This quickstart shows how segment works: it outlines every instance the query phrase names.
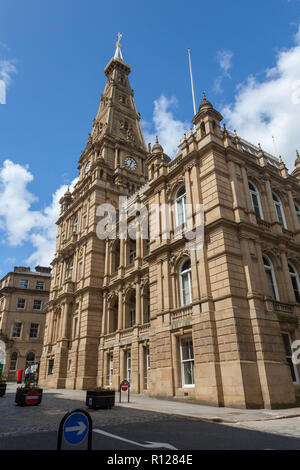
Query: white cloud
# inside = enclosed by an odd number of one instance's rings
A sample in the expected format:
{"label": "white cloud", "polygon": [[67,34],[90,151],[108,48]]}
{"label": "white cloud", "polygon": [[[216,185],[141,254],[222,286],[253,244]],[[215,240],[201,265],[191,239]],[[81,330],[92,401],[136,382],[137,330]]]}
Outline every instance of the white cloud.
{"label": "white cloud", "polygon": [[191,124],[187,122],[183,122],[175,119],[173,113],[170,108],[178,106],[178,100],[174,97],[168,98],[163,95],[156,100],[154,102],[153,122],[154,132],[150,131],[152,125],[144,120],[142,123],[145,140],[153,145],[155,141],[155,137],[158,136],[160,144],[162,145],[166,154],[172,157],[176,154],[180,139],[183,137],[184,133],[188,131],[191,126]]}
{"label": "white cloud", "polygon": [[220,50],[222,51],[218,51],[217,55],[219,63],[219,65],[223,73],[226,77],[230,77],[229,72],[230,69],[232,65],[231,63],[233,56],[234,55],[232,51]]}
{"label": "white cloud", "polygon": [[290,169],[293,169],[296,148],[300,147],[299,117],[300,113],[300,26],[295,38],[296,44],[292,48],[279,52],[275,67],[266,70],[264,80],[259,81],[253,76],[248,77],[245,81],[237,87],[237,93],[233,104],[228,105],[221,111],[227,122],[227,126],[237,130],[239,135],[256,144],[260,142],[265,149],[274,154],[274,149],[272,136],[275,136],[279,152],[283,157]]}
{"label": "white cloud", "polygon": [[7,88],[10,85],[11,81],[11,76],[17,72],[16,66],[14,64],[14,60],[0,60],[0,79],[3,80]]}
{"label": "white cloud", "polygon": [[[59,215],[59,200],[67,189],[67,185],[63,185],[53,194],[51,204],[40,211],[36,211],[32,210],[31,205],[38,200],[28,189],[28,185],[33,179],[33,175],[29,172],[28,168],[14,163],[7,159],[0,170],[0,229],[5,232],[7,239],[7,243],[11,246],[19,246],[28,241],[33,246],[34,251],[26,261],[31,265],[35,264],[48,265],[53,257],[55,249],[55,245],[57,229],[55,223]],[[73,187],[77,180],[76,178],[70,186]]]}
{"label": "white cloud", "polygon": [[221,93],[223,92],[222,85],[224,78],[231,78],[229,72],[232,66],[232,59],[234,55],[235,54],[231,51],[227,50],[221,50],[217,52],[217,59],[221,70],[221,74],[215,79],[214,84],[214,91],[217,93]]}

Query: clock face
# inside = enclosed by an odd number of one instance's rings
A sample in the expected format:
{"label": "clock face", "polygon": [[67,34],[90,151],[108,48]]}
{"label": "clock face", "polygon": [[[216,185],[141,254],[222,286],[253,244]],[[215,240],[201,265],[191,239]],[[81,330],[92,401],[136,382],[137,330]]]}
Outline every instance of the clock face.
{"label": "clock face", "polygon": [[134,158],[132,157],[126,157],[125,160],[125,166],[131,170],[136,170],[137,168],[137,164]]}
{"label": "clock face", "polygon": [[87,174],[91,167],[91,162],[90,161],[86,164],[85,168],[84,172],[86,173],[84,174]]}

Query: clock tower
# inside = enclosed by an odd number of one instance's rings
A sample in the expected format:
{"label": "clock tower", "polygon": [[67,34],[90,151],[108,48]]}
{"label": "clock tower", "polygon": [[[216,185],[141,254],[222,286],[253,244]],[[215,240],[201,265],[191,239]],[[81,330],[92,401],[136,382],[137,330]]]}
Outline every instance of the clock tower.
{"label": "clock tower", "polygon": [[96,230],[99,219],[97,209],[103,204],[108,203],[119,209],[119,196],[130,196],[147,182],[147,152],[140,124],[140,116],[136,109],[132,91],[128,77],[132,69],[122,57],[119,33],[114,57],[110,60],[105,69],[107,80],[86,146],[79,159],[79,179],[72,193],[68,190],[60,200],[61,210],[57,223],[58,227],[56,250],[52,263],[53,267],[49,301],[47,311],[45,340],[40,369],[40,383],[50,387],[87,388],[96,386],[98,367],[97,359],[103,306],[103,287],[106,253],[106,242],[98,237]]}

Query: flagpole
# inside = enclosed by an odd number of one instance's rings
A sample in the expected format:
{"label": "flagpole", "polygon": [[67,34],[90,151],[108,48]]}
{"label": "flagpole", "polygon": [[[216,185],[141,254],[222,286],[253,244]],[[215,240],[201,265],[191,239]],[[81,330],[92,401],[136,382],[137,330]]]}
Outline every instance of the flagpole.
{"label": "flagpole", "polygon": [[194,111],[194,115],[196,115],[196,109],[195,100],[194,87],[192,71],[191,59],[190,52],[190,48],[188,48],[189,63],[190,73],[191,86],[192,90],[193,105]]}

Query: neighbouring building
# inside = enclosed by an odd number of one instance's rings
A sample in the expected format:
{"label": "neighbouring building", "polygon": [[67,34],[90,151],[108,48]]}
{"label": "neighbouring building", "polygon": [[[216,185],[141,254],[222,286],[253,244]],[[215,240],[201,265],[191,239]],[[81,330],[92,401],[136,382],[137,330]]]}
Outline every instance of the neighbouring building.
{"label": "neighbouring building", "polygon": [[3,370],[3,374],[10,381],[16,381],[18,370],[25,369],[27,365],[38,364],[42,353],[46,312],[45,314],[45,308],[49,298],[51,268],[38,266],[32,272],[29,267],[15,267],[13,272],[10,272],[0,280],[0,340],[5,343],[5,364]]}
{"label": "neighbouring building", "polygon": [[[177,156],[171,161],[157,141],[153,147],[146,147],[128,76],[132,68],[124,61],[118,43],[116,53],[105,68],[107,81],[87,145],[79,159],[79,179],[72,192],[67,191],[62,198],[46,323],[45,337],[40,372],[40,385],[81,389],[98,386],[118,388],[121,380],[129,378],[132,392],[146,392],[153,396],[194,397],[204,403],[222,406],[257,408],[294,404],[299,386],[299,367],[292,362],[292,342],[300,338],[299,322],[300,310],[300,158],[298,154],[294,171],[290,175],[282,161],[221,126],[222,116],[204,96],[197,113],[193,118],[193,128],[180,140]],[[100,239],[98,231],[101,204],[109,204],[119,210],[119,196],[128,196],[127,209],[135,208],[129,218],[137,234],[141,233],[141,218],[135,207],[148,207],[150,234],[148,239],[120,237],[120,212],[105,228],[108,233],[116,229],[117,239]],[[191,250],[185,238],[176,235],[190,221],[193,231],[201,208],[204,220],[204,244],[201,250]],[[167,237],[165,216],[153,215],[151,209],[155,204],[169,207],[170,232]]]}

